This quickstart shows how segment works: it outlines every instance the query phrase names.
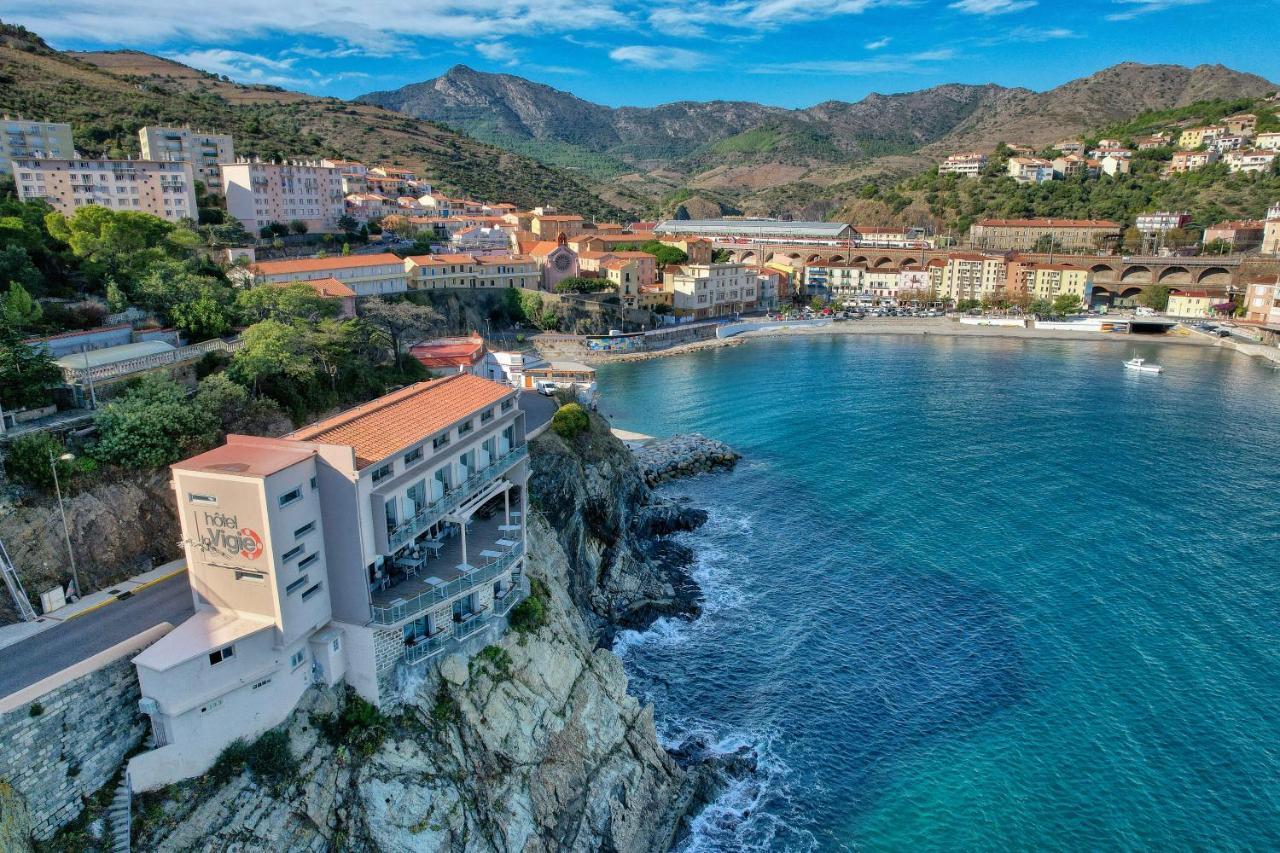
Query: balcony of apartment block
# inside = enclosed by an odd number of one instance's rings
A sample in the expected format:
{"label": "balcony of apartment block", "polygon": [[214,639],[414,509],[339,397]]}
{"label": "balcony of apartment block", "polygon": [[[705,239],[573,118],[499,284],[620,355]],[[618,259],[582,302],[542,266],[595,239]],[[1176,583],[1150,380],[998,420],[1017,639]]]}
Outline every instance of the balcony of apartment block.
{"label": "balcony of apartment block", "polygon": [[404,662],[411,665],[426,661],[448,651],[460,649],[462,643],[496,622],[504,623],[514,606],[528,596],[520,583],[510,583],[495,598],[492,608],[470,613],[455,621],[451,625],[442,627],[430,634],[407,636],[403,656]]}
{"label": "balcony of apartment block", "polygon": [[[520,500],[505,492],[493,496],[464,519],[456,522],[443,521],[417,539],[407,544],[368,577],[371,593],[371,623],[384,626],[401,625],[426,613],[437,605],[470,593],[516,569],[525,553],[522,532]],[[470,621],[462,618],[456,624]]]}
{"label": "balcony of apartment block", "polygon": [[379,547],[379,552],[385,555],[394,552],[451,514],[465,513],[467,508],[478,506],[501,489],[500,477],[517,463],[527,457],[528,447],[523,444],[499,453],[493,459],[462,478],[459,483],[446,490],[443,495],[426,503],[412,516],[387,531],[386,544]]}

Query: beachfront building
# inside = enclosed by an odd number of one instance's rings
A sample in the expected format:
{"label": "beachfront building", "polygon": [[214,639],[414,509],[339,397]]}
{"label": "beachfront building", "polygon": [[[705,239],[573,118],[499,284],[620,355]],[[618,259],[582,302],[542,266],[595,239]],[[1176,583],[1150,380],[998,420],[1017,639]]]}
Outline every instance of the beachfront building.
{"label": "beachfront building", "polygon": [[524,420],[514,388],[467,374],[458,374],[406,388],[278,438],[230,435],[224,445],[171,466],[195,614],[135,657],[144,711],[150,718],[156,746],[130,759],[128,772],[135,790],[153,789],[205,771],[229,742],[254,736],[286,719],[310,684],[345,684],[382,709],[399,704],[401,681],[447,652],[473,653],[505,630],[505,616],[522,592],[528,470]]}
{"label": "beachfront building", "polygon": [[956,302],[967,300],[979,300],[996,295],[1005,288],[1007,275],[1007,258],[1003,255],[958,252],[949,254],[945,264],[941,268],[941,276],[936,288],[939,298]]}
{"label": "beachfront building", "polygon": [[805,293],[807,297],[833,301],[843,304],[857,304],[870,300],[870,293],[863,283],[868,271],[865,264],[859,264],[832,262],[815,262],[804,265],[804,280]]}
{"label": "beachfront building", "polygon": [[58,159],[75,157],[75,152],[70,124],[44,121],[31,121],[6,115],[2,116],[3,132],[0,136],[0,174],[13,174],[12,161],[16,159],[35,158],[47,158]]}
{"label": "beachfront building", "polygon": [[403,269],[408,278],[408,287],[413,290],[457,289],[498,289],[512,287],[526,289],[537,289],[540,283],[540,272],[537,262],[531,257],[523,255],[503,256],[477,256],[469,254],[413,255],[404,259]]}
{"label": "beachfront building", "polygon": [[272,224],[288,224],[298,220],[312,233],[339,231],[338,220],[346,214],[342,175],[338,169],[310,162],[271,163],[242,161],[221,165],[222,185],[228,213],[239,221],[249,233],[258,234],[264,226]]}
{"label": "beachfront building", "polygon": [[971,226],[969,237],[971,245],[985,249],[1030,251],[1046,244],[1065,251],[1092,251],[1118,240],[1122,230],[1121,224],[1107,220],[1075,220],[1044,218],[1040,219],[984,219]]}
{"label": "beachfront building", "polygon": [[197,219],[197,209],[193,169],[190,163],[145,160],[18,158],[12,164],[18,195],[23,201],[43,199],[64,216],[71,216],[80,206],[97,205],[115,210],[147,213],[172,222]]}
{"label": "beachfront building", "polygon": [[184,162],[192,164],[196,179],[200,180],[211,194],[219,194],[223,191],[219,163],[234,163],[235,157],[232,135],[199,132],[187,128],[144,126],[138,133],[143,159],[162,161]]}
{"label": "beachfront building", "polygon": [[1246,322],[1271,325],[1280,331],[1280,276],[1259,276],[1248,284],[1245,298]]}
{"label": "beachfront building", "polygon": [[758,277],[754,269],[743,263],[720,264],[686,264],[664,274],[664,288],[671,292],[673,311],[676,316],[700,319],[719,316],[755,308],[758,300]]}
{"label": "beachfront building", "polygon": [[272,284],[331,279],[351,290],[357,298],[405,292],[410,286],[410,275],[403,260],[390,252],[370,255],[334,256],[323,258],[303,258],[257,262],[246,269],[253,284]]}
{"label": "beachfront building", "polygon": [[1091,292],[1090,275],[1089,270],[1062,264],[1044,263],[1028,264],[1024,283],[1025,291],[1034,299],[1043,299],[1051,302],[1059,296],[1069,295],[1077,298],[1082,306],[1088,304]]}
{"label": "beachfront building", "polygon": [[1213,302],[1213,298],[1207,291],[1197,290],[1195,291],[1176,291],[1170,294],[1165,312],[1168,316],[1186,318],[1206,318],[1210,315]]}

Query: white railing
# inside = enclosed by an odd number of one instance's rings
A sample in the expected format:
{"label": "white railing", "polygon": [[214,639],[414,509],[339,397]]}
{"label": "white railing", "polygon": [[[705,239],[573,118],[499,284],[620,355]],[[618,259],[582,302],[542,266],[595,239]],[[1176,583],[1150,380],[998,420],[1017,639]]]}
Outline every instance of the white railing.
{"label": "white railing", "polygon": [[394,551],[439,520],[448,513],[456,509],[483,487],[495,479],[500,473],[520,459],[526,456],[528,451],[527,445],[521,445],[500,456],[488,465],[467,477],[463,482],[440,498],[423,506],[413,517],[403,522],[388,534],[388,551]]}
{"label": "white railing", "polygon": [[414,618],[435,604],[446,601],[493,579],[509,569],[524,553],[523,542],[518,542],[511,550],[490,562],[449,582],[425,591],[409,599],[386,605],[371,605],[371,621],[375,624],[389,626]]}
{"label": "white railing", "polygon": [[243,342],[239,339],[228,341],[220,339],[214,339],[193,345],[104,365],[89,368],[77,367],[63,367],[64,381],[71,384],[102,380],[152,369],[162,366],[196,360],[211,352],[233,352],[243,347]]}
{"label": "white railing", "polygon": [[505,618],[514,606],[525,597],[523,592],[518,586],[512,588],[499,600],[495,600],[492,612],[473,614],[463,621],[454,623],[452,630],[446,629],[429,638],[420,638],[412,645],[405,648],[403,659],[405,663],[412,665],[431,658],[446,651],[460,647],[461,643],[497,620]]}

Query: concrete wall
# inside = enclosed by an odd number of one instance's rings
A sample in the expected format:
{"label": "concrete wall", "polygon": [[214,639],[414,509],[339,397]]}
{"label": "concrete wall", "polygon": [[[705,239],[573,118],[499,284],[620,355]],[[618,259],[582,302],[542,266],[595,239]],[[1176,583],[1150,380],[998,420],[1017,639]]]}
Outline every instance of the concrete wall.
{"label": "concrete wall", "polygon": [[[146,729],[145,718],[138,712],[139,685],[128,655],[0,714],[0,779],[9,783],[28,805],[34,837],[45,841],[80,814],[85,799],[112,780],[124,762],[125,756],[142,742]],[[37,702],[42,712],[32,717],[32,707]]]}

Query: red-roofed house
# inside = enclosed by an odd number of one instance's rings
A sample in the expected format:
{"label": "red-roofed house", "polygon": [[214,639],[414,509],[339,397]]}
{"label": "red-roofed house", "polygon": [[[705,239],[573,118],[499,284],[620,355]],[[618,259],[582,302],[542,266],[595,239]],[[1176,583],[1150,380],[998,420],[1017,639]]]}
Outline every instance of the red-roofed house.
{"label": "red-roofed house", "polygon": [[483,362],[486,350],[484,340],[476,331],[468,337],[440,338],[412,345],[409,349],[410,354],[429,370],[445,373],[467,372],[479,376],[483,375]]}
{"label": "red-roofed house", "polygon": [[251,739],[286,719],[311,684],[346,684],[377,706],[393,704],[400,680],[422,676],[432,660],[449,653],[470,655],[501,637],[509,610],[529,589],[523,577],[528,468],[524,416],[512,387],[464,372],[408,387],[277,438],[230,435],[224,445],[175,464],[171,471],[196,614],[135,657],[144,711],[150,718],[156,745],[129,760],[129,776],[135,791],[151,790],[203,773],[233,739]]}
{"label": "red-roofed house", "polygon": [[357,297],[362,297],[405,292],[408,288],[408,275],[403,261],[396,255],[389,253],[378,254],[303,258],[257,262],[248,268],[255,283],[283,283],[331,278],[349,287]]}

